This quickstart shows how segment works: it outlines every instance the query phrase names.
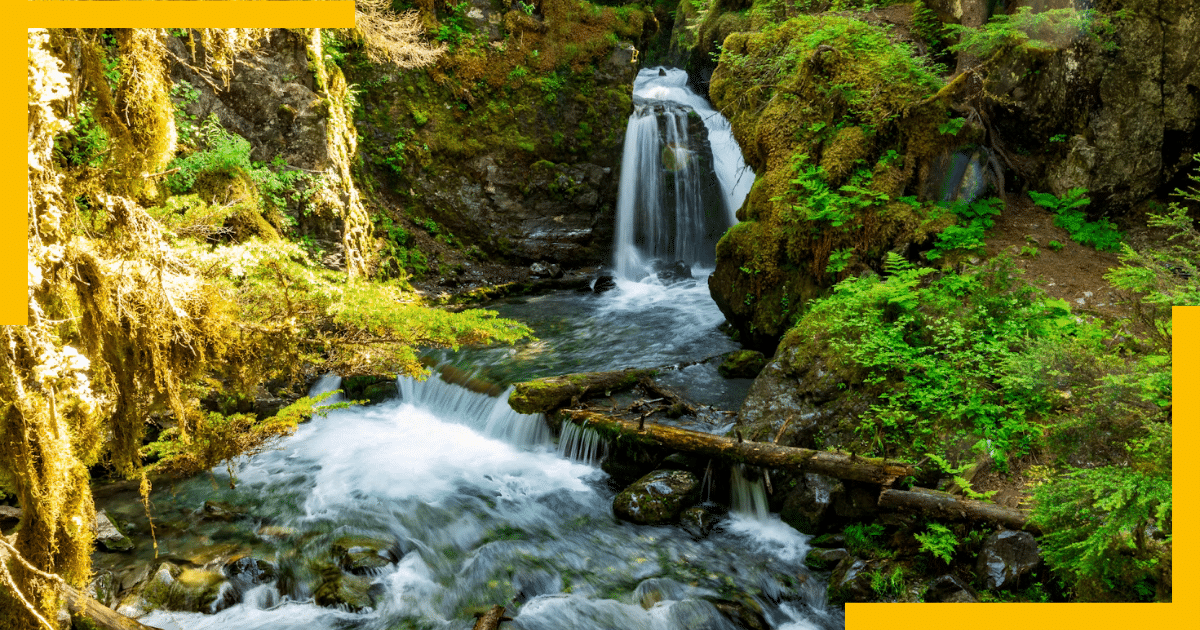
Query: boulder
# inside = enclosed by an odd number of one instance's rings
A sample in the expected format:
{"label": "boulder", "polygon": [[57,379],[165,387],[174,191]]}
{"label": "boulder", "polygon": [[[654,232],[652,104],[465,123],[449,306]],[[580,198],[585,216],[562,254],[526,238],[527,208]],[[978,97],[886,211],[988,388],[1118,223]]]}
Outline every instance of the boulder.
{"label": "boulder", "polygon": [[702,505],[698,505],[685,509],[680,516],[680,525],[683,529],[691,534],[694,538],[698,539],[706,537],[711,531],[719,519],[719,515],[710,508]]}
{"label": "boulder", "polygon": [[981,577],[984,587],[990,590],[1002,590],[1016,588],[1023,577],[1033,571],[1041,562],[1041,556],[1034,536],[1029,532],[1009,530],[1003,530],[990,536],[985,540],[977,561],[976,574]]}
{"label": "boulder", "polygon": [[677,521],[684,510],[695,502],[698,497],[700,489],[700,480],[691,472],[675,470],[656,470],[646,475],[617,495],[613,504],[614,513],[620,518],[639,524],[658,525]]}
{"label": "boulder", "polygon": [[392,549],[395,545],[392,541],[360,535],[338,537],[331,545],[332,556],[341,568],[352,573],[360,575],[373,573],[393,563],[398,559]]}
{"label": "boulder", "polygon": [[220,594],[222,585],[226,582],[224,575],[218,572],[191,567],[185,568],[169,562],[163,562],[141,592],[144,610],[160,609],[193,612],[211,612],[212,606]]}
{"label": "boulder", "polygon": [[325,607],[343,607],[352,612],[358,612],[375,605],[375,600],[372,590],[371,579],[364,577],[343,573],[335,567],[328,567],[322,573],[322,582],[315,591],[313,596],[316,604]]}
{"label": "boulder", "polygon": [[830,603],[838,604],[850,602],[869,602],[875,600],[875,593],[871,586],[871,574],[873,570],[879,568],[880,561],[868,561],[851,556],[847,556],[835,568],[832,573],[827,593]]}
{"label": "boulder", "polygon": [[951,603],[976,603],[980,601],[977,593],[971,586],[954,575],[947,574],[936,578],[930,582],[924,596],[924,601],[928,602]]}
{"label": "boulder", "polygon": [[134,547],[133,541],[123,534],[107,514],[105,510],[100,510],[96,515],[96,542],[105,550],[115,552],[124,552],[131,551]]}
{"label": "boulder", "polygon": [[563,277],[563,269],[558,265],[553,263],[537,262],[530,265],[530,272],[534,277],[557,279]]}
{"label": "boulder", "polygon": [[654,266],[655,271],[658,279],[665,283],[672,283],[693,278],[690,266],[682,260],[669,263],[657,262]]}
{"label": "boulder", "polygon": [[763,353],[755,350],[739,350],[727,354],[718,368],[718,372],[725,378],[754,378],[764,369],[767,359]]}
{"label": "boulder", "polygon": [[820,548],[814,548],[805,556],[805,565],[809,568],[816,571],[825,571],[833,569],[843,560],[851,556],[845,548],[834,549]]}
{"label": "boulder", "polygon": [[818,534],[830,528],[836,515],[835,502],[846,493],[844,484],[838,479],[813,473],[803,473],[801,483],[787,493],[780,514],[781,520],[801,532],[808,534]]}
{"label": "boulder", "polygon": [[613,276],[609,275],[602,275],[597,277],[592,289],[596,293],[602,293],[617,288],[617,285]]}

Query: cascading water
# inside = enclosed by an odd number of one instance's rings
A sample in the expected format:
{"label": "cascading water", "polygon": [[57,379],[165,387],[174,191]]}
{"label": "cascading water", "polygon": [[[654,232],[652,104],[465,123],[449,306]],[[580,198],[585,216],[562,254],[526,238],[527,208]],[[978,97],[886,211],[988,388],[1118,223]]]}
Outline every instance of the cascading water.
{"label": "cascading water", "polygon": [[755,176],[745,164],[727,120],[686,86],[686,72],[676,69],[656,68],[641,70],[635,82],[633,94],[635,110],[628,123],[623,152],[617,214],[615,264],[617,277],[637,281],[653,272],[652,264],[682,261],[688,265],[713,266],[716,240],[737,220],[733,217],[747,194]]}
{"label": "cascading water", "polygon": [[[498,603],[507,606],[508,630],[692,630],[738,630],[737,615],[761,616],[766,627],[788,630],[842,627],[842,613],[824,607],[824,585],[806,576],[806,538],[771,515],[734,511],[706,537],[698,540],[679,528],[640,526],[614,519],[608,475],[594,467],[609,447],[595,432],[566,425],[556,449],[543,417],[515,414],[507,404],[508,392],[494,399],[430,376],[429,380],[397,379],[401,398],[372,406],[335,409],[303,425],[276,450],[263,452],[237,467],[238,489],[225,489],[223,470],[213,470],[215,481],[193,479],[155,496],[160,532],[176,526],[192,536],[158,537],[164,553],[228,573],[233,561],[203,561],[181,541],[202,537],[233,549],[237,564],[260,558],[274,568],[254,580],[230,579],[214,614],[154,612],[142,622],[165,629],[303,630],[422,628],[465,630],[473,625],[471,613]],[[719,401],[729,386],[704,359],[736,348],[716,327],[723,320],[701,279],[714,241],[729,224],[751,181],[725,123],[703,100],[686,90],[682,71],[642,71],[635,89],[641,111],[629,123],[637,142],[646,142],[648,152],[625,164],[654,165],[656,180],[629,191],[623,173],[621,199],[644,197],[643,209],[685,206],[695,212],[680,236],[677,218],[632,223],[629,245],[639,265],[654,259],[686,261],[698,274],[669,285],[639,268],[617,278],[618,289],[604,294],[558,294],[519,300],[497,306],[501,315],[530,323],[541,341],[516,348],[461,351],[441,358],[499,383],[576,371],[687,364],[670,386],[700,401]],[[346,540],[377,542],[373,568],[356,572],[347,569]],[[209,523],[196,519],[196,505],[218,500],[244,513],[238,521]],[[363,607],[316,605],[329,593],[355,582],[361,586]],[[665,235],[661,246],[637,242],[636,234]],[[322,378],[312,393],[336,389],[337,377]],[[709,133],[700,135],[686,105],[703,119]],[[132,501],[122,520],[137,521],[141,507]],[[698,189],[700,202],[680,201]]]}

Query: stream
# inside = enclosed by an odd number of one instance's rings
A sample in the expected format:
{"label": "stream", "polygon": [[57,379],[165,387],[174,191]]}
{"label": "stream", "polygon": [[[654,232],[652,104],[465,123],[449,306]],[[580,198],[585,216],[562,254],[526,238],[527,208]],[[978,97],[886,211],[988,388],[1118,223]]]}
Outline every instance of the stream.
{"label": "stream", "polygon": [[[683,630],[767,627],[785,630],[843,628],[843,612],[825,607],[825,583],[804,568],[807,538],[765,511],[761,487],[732,474],[732,505],[711,532],[700,538],[676,526],[641,526],[616,519],[610,505],[619,489],[597,465],[605,450],[594,433],[566,429],[557,443],[543,417],[517,414],[506,404],[508,392],[492,398],[434,377],[421,381],[400,377],[398,398],[375,405],[336,409],[303,425],[277,447],[237,464],[235,489],[223,469],[155,493],[160,558],[184,559],[196,566],[223,566],[227,580],[210,614],[155,611],[140,621],[164,629],[471,629],[474,614],[501,603],[513,619],[499,626],[511,630],[630,629]],[[604,293],[563,293],[504,301],[488,307],[531,325],[539,341],[511,347],[432,353],[434,359],[503,385],[538,376],[590,370],[667,366],[660,381],[708,408],[712,415],[694,420],[702,430],[724,431],[751,382],[719,378],[714,358],[738,347],[716,328],[725,320],[708,295],[712,244],[730,224],[750,182],[724,121],[686,87],[682,70],[642,70],[634,87],[635,109],[627,134],[614,266],[617,287]],[[360,585],[365,605],[318,606],[319,586],[343,575]],[[707,119],[708,137],[689,142],[688,120]],[[214,518],[202,507],[207,500],[227,507],[235,518]],[[314,393],[336,389],[341,379],[327,375],[313,387]],[[135,520],[139,505],[109,511],[122,520]],[[688,274],[664,273],[664,263],[681,261]],[[258,568],[233,574],[229,566]],[[671,216],[646,220],[647,212]]]}

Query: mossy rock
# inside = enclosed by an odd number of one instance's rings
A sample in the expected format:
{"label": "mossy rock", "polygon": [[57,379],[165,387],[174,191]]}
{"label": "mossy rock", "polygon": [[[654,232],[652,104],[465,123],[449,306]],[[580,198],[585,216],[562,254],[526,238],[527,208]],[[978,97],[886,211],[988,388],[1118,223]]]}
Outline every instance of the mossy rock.
{"label": "mossy rock", "polygon": [[657,470],[646,475],[617,495],[613,503],[614,513],[620,518],[639,524],[658,525],[677,521],[683,511],[698,499],[700,490],[700,480],[695,474],[686,471],[672,470]]}
{"label": "mossy rock", "polygon": [[336,568],[328,568],[322,572],[322,583],[315,591],[313,596],[316,604],[325,607],[343,607],[352,612],[358,612],[375,605],[375,599],[372,593],[372,584],[369,578],[343,573]]}
{"label": "mossy rock", "polygon": [[814,548],[805,556],[805,565],[809,568],[816,571],[826,571],[831,570],[835,567],[844,559],[850,555],[846,549],[842,548],[833,549],[823,548]]}
{"label": "mossy rock", "polygon": [[763,353],[755,350],[741,350],[728,353],[718,368],[718,372],[726,378],[755,378],[766,364],[766,358]]}
{"label": "mossy rock", "polygon": [[148,609],[159,609],[194,612],[209,612],[220,594],[221,586],[226,580],[224,575],[218,572],[195,568],[183,568],[173,563],[163,562],[150,581],[144,588],[141,595]]}
{"label": "mossy rock", "polygon": [[331,552],[334,559],[343,569],[356,574],[366,574],[375,572],[395,562],[397,558],[392,550],[394,546],[394,541],[362,535],[341,536],[331,544]]}

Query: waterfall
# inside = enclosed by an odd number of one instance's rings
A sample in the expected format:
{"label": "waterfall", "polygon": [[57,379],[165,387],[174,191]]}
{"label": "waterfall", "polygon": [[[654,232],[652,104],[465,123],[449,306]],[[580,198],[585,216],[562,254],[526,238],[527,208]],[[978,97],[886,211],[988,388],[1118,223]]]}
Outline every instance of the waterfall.
{"label": "waterfall", "polygon": [[510,387],[502,395],[494,398],[445,381],[436,376],[431,376],[424,381],[402,376],[397,379],[398,388],[404,402],[430,409],[433,413],[469,427],[484,435],[518,446],[526,447],[550,444],[551,438],[550,430],[541,414],[520,414],[511,409],[507,401],[514,388]]}
{"label": "waterfall", "polygon": [[746,471],[744,465],[739,464],[731,469],[731,510],[736,513],[745,514],[753,517],[758,520],[763,521],[768,519],[769,511],[763,480],[759,472],[755,481],[751,481],[746,478]]}
{"label": "waterfall", "polygon": [[559,454],[567,458],[592,465],[597,465],[608,455],[609,447],[608,442],[595,430],[587,428],[568,422],[564,422],[559,442]]}
{"label": "waterfall", "polygon": [[617,277],[637,281],[654,271],[653,264],[669,264],[680,260],[687,265],[713,266],[715,259],[715,243],[731,224],[755,177],[744,163],[727,121],[702,98],[686,87],[686,73],[681,70],[657,68],[640,72],[634,86],[635,109],[626,130],[618,195],[615,263]]}

